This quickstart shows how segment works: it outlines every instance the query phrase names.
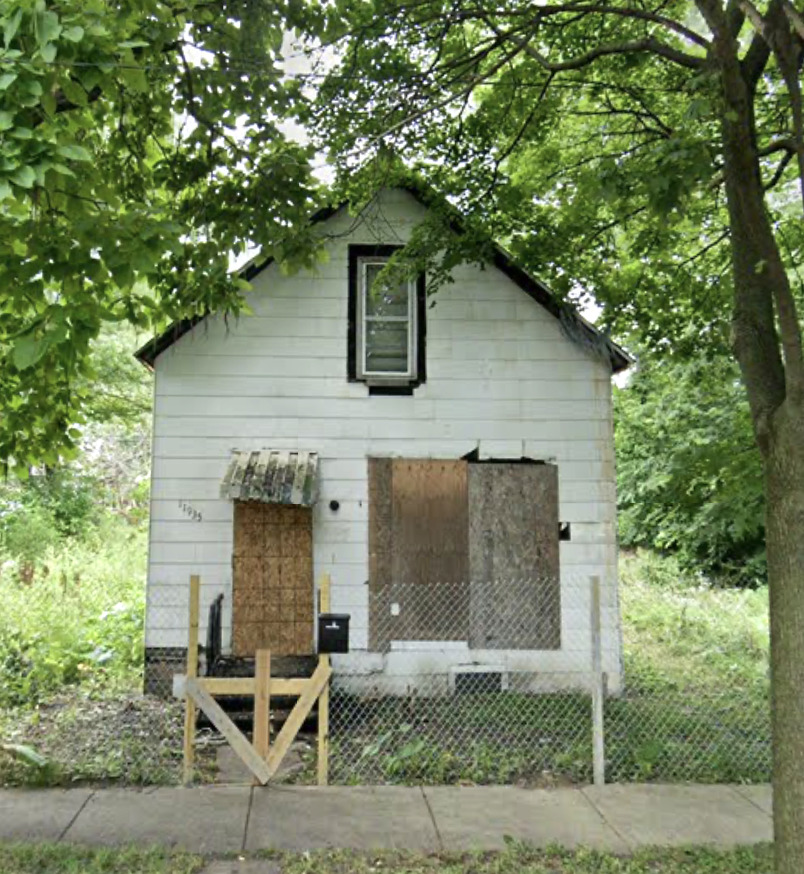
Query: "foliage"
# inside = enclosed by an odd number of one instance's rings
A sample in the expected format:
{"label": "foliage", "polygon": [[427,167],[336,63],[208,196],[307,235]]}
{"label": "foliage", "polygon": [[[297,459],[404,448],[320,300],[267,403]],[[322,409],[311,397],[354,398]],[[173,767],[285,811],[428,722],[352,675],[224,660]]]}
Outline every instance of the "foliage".
{"label": "foliage", "polygon": [[0,618],[0,706],[33,706],[69,685],[80,684],[128,685],[142,673],[143,644],[145,531],[130,529],[125,522],[109,520],[91,537],[48,550],[32,575],[23,569],[20,561],[9,557],[0,564],[0,599],[4,605]]}
{"label": "foliage", "polygon": [[204,868],[203,858],[175,850],[158,848],[142,849],[128,847],[109,849],[90,848],[43,842],[33,844],[11,843],[0,843],[0,869],[6,874],[95,874],[194,874]]}
{"label": "foliage", "polygon": [[684,572],[675,562],[648,552],[624,555],[621,564],[620,602],[623,626],[623,642],[627,673],[652,681],[650,686],[657,692],[674,689],[688,696],[713,694],[725,687],[734,691],[735,696],[745,695],[747,700],[764,702],[767,694],[769,667],[768,589],[764,586],[753,590],[732,590],[713,587],[699,576]]}
{"label": "foliage", "polygon": [[345,851],[328,851],[300,856],[282,855],[283,874],[372,874],[378,870],[393,874],[429,874],[436,871],[440,874],[601,874],[723,874],[770,874],[772,867],[771,848],[767,846],[748,847],[725,851],[696,848],[639,850],[632,855],[620,856],[592,850],[536,849],[509,839],[503,852],[467,854],[444,854],[424,856],[401,852],[363,854]]}
{"label": "foliage", "polygon": [[765,580],[764,529],[764,497],[761,461],[752,433],[749,410],[736,364],[723,357],[698,355],[685,362],[646,353],[626,388],[615,389],[615,408],[620,536],[623,546],[644,546],[673,553],[684,568],[719,580],[754,586]]}
{"label": "foliage", "polygon": [[313,149],[285,137],[283,119],[305,113],[300,81],[285,76],[281,52],[284,33],[290,24],[316,20],[316,13],[295,3],[251,3],[235,0],[213,5],[205,0],[133,0],[110,8],[103,0],[5,0],[0,11],[0,277],[4,291],[0,313],[0,459],[14,470],[56,462],[76,448],[80,424],[94,396],[90,349],[104,322],[127,321],[146,330],[211,309],[238,310],[244,283],[229,272],[229,260],[254,244],[286,264],[310,262],[313,245],[305,220],[318,195],[310,164]]}

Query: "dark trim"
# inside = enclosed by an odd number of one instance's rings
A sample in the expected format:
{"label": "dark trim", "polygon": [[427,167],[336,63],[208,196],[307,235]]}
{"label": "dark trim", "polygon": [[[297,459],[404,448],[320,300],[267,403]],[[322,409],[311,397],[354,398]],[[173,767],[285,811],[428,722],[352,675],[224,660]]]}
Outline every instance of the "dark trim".
{"label": "dark trim", "polygon": [[[582,317],[571,304],[562,301],[544,284],[516,264],[509,253],[493,242],[493,264],[528,295],[564,324],[568,323],[585,335],[594,343],[604,347],[613,372],[617,373],[628,368],[635,361],[625,350]],[[157,357],[170,346],[197,325],[206,315],[199,315],[175,323],[135,352],[135,357],[147,366],[152,368]],[[445,202],[432,189],[423,184],[400,186],[424,206],[429,208],[436,204]],[[273,258],[261,259],[257,257],[240,271],[240,276],[249,282],[273,262]],[[348,205],[344,202],[337,205],[324,208],[315,213],[310,220],[312,225],[326,220]],[[463,233],[463,222],[456,210],[449,225],[456,234]],[[349,362],[356,362],[354,351],[349,349]],[[417,315],[426,310],[426,303],[420,302],[420,309]],[[423,359],[417,363],[422,366],[427,362]],[[350,371],[349,379],[356,382]],[[368,248],[381,249],[382,245]]]}
{"label": "dark trim", "polygon": [[417,362],[415,378],[394,384],[385,385],[379,384],[372,385],[371,381],[357,376],[357,324],[358,302],[358,260],[364,257],[390,257],[405,247],[401,245],[381,244],[374,245],[354,244],[348,246],[348,318],[347,341],[347,377],[349,382],[362,382],[369,385],[369,395],[413,395],[413,389],[426,381],[426,282],[423,274],[416,279],[416,328],[417,332],[416,343]]}
{"label": "dark trim", "polygon": [[393,386],[389,385],[384,386],[380,385],[368,385],[368,394],[371,396],[413,396],[416,385],[412,384],[410,385],[397,385]]}

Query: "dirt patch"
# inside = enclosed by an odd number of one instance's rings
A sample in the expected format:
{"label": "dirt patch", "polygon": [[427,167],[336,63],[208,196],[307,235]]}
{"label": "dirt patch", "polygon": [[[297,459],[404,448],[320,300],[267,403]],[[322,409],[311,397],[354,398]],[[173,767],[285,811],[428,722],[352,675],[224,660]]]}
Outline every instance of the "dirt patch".
{"label": "dirt patch", "polygon": [[[62,694],[34,710],[5,713],[1,721],[4,743],[21,744],[32,748],[47,760],[46,766],[38,768],[7,756],[0,758],[0,783],[7,785],[43,784],[56,785],[83,783],[100,784],[119,783],[149,785],[180,782],[182,767],[183,703],[132,693],[100,697],[79,689]],[[214,753],[202,747],[197,757],[201,779],[210,779],[214,766]]]}

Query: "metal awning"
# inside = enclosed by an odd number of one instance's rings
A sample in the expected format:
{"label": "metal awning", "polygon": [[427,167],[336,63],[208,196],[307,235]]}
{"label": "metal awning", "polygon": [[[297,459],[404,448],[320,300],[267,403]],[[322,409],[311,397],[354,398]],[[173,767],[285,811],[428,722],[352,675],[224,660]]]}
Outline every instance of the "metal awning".
{"label": "metal awning", "polygon": [[221,497],[236,500],[247,500],[271,503],[312,506],[317,499],[318,463],[318,454],[314,452],[281,450],[235,451],[221,485]]}

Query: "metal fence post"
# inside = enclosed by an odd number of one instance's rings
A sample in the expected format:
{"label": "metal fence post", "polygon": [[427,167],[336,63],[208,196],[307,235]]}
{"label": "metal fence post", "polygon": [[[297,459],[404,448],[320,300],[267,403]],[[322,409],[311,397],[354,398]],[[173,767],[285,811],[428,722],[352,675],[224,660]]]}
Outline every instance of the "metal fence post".
{"label": "metal fence post", "polygon": [[595,787],[605,785],[605,758],[604,713],[605,680],[602,663],[601,614],[601,582],[599,576],[591,576],[590,615],[592,674],[592,715],[593,737],[593,779]]}

